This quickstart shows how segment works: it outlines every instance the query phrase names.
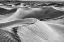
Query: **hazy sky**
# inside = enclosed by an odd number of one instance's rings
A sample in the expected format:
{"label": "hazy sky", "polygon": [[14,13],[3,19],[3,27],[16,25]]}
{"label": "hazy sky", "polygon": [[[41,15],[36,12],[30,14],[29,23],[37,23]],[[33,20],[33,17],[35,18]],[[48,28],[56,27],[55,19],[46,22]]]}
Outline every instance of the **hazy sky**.
{"label": "hazy sky", "polygon": [[[6,1],[64,1],[64,0],[5,0]],[[0,1],[4,1],[4,0],[0,0]]]}
{"label": "hazy sky", "polygon": [[64,1],[64,0],[22,0],[25,1]]}

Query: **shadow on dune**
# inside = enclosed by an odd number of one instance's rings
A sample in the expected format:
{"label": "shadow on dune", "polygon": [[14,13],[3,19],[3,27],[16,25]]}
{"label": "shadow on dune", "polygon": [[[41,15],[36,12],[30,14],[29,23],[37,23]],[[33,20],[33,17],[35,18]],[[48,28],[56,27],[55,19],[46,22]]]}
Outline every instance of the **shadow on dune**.
{"label": "shadow on dune", "polygon": [[0,30],[0,42],[21,42],[17,34],[14,34],[8,31],[1,29]]}
{"label": "shadow on dune", "polygon": [[0,8],[0,15],[4,15],[12,13],[16,11],[18,9],[13,9],[9,10],[2,8]]}
{"label": "shadow on dune", "polygon": [[[23,17],[21,18],[36,18],[40,20],[43,20],[56,18],[64,15],[64,11],[54,10],[56,9],[50,8],[46,8],[44,9],[43,7],[41,11],[36,11],[29,13]],[[31,10],[26,10],[29,11]],[[26,14],[25,12],[24,14]]]}

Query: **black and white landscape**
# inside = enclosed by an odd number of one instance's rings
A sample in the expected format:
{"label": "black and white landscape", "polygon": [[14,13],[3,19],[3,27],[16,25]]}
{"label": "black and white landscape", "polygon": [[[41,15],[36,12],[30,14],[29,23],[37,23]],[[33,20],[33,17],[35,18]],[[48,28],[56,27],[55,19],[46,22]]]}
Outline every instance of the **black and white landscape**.
{"label": "black and white landscape", "polygon": [[0,3],[3,5],[0,5],[0,42],[64,42],[64,3],[60,3],[56,2],[55,3],[53,2],[47,3],[46,1],[45,3],[43,2],[39,3],[41,2],[36,2],[32,3],[34,2],[30,3],[30,1],[27,2],[25,3],[26,2],[22,3],[24,2],[18,3],[14,3],[16,4],[10,3]]}

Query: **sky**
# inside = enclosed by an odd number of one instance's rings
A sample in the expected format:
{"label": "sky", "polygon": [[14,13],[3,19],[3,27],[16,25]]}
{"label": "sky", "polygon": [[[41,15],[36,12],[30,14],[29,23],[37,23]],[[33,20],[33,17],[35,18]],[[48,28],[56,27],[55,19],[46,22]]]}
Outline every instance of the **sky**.
{"label": "sky", "polygon": [[22,0],[25,1],[64,1],[64,0]]}

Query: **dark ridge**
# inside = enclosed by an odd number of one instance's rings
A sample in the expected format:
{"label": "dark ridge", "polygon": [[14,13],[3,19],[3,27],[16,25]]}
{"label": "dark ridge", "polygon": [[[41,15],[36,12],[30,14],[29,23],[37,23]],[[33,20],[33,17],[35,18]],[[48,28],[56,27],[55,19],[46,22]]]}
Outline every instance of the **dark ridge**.
{"label": "dark ridge", "polygon": [[[0,29],[0,42],[21,42],[17,34],[14,34],[5,30]],[[7,35],[8,35],[8,36],[7,37]],[[12,38],[14,39],[11,39]]]}
{"label": "dark ridge", "polygon": [[16,34],[17,34],[17,31],[18,27],[13,27],[12,31]]}
{"label": "dark ridge", "polygon": [[20,38],[17,33],[13,33],[15,34],[12,34],[12,36],[16,41],[17,42],[21,42]]}

